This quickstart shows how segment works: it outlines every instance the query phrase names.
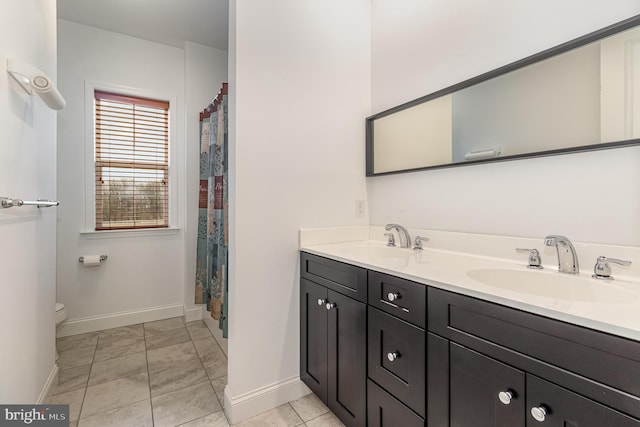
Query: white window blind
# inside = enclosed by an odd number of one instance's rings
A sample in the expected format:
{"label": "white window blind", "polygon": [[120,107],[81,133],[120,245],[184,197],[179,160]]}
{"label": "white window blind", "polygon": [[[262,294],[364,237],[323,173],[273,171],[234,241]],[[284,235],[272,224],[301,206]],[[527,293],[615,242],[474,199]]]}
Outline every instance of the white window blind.
{"label": "white window blind", "polygon": [[168,228],[169,196],[169,102],[115,94],[95,90],[94,94],[95,104],[95,172],[96,230],[113,230],[147,228]]}

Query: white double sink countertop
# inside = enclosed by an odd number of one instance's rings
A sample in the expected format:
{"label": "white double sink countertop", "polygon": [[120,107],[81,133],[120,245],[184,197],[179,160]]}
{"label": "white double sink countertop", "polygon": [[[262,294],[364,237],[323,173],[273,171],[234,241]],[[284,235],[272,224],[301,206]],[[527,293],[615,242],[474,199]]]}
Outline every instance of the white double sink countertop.
{"label": "white double sink countertop", "polygon": [[[538,239],[448,232],[428,230],[409,230],[413,239],[417,235],[429,238],[422,251],[387,246],[383,227],[372,226],[300,230],[300,250],[427,285],[459,293],[597,330],[640,341],[640,248],[580,243],[573,242],[581,264],[580,274],[575,275],[558,272],[556,248],[543,246],[543,236]],[[612,280],[599,280],[591,277],[596,258],[600,255],[634,261],[631,267],[620,267],[612,263]],[[542,255],[544,270],[527,269],[527,254],[516,253],[515,248],[537,248]]]}

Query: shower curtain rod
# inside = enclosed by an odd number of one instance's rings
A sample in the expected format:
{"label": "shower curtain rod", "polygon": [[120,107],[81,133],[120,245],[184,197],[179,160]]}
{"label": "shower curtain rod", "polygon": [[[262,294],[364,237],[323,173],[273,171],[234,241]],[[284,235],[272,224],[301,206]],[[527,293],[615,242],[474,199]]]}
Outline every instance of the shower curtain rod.
{"label": "shower curtain rod", "polygon": [[210,113],[211,112],[216,110],[211,110],[212,106],[217,109],[217,107],[220,103],[222,101],[222,97],[226,95],[228,95],[228,83],[224,82],[226,83],[222,83],[222,87],[214,98],[213,98],[205,109],[205,111]]}

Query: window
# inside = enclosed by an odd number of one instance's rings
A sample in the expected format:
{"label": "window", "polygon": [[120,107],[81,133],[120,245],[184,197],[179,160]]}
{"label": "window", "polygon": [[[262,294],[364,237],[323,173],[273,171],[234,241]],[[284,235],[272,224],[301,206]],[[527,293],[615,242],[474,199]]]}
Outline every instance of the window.
{"label": "window", "polygon": [[94,90],[95,130],[95,230],[115,230],[149,228],[168,228],[169,221],[169,102],[122,95]]}

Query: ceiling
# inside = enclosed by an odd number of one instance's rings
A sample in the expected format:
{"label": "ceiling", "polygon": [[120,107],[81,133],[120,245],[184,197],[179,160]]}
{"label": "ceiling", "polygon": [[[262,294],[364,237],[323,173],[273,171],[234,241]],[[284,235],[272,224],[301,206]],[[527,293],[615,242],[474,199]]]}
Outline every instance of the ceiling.
{"label": "ceiling", "polygon": [[58,18],[177,47],[184,48],[184,41],[190,41],[227,51],[228,37],[228,0],[58,0]]}

